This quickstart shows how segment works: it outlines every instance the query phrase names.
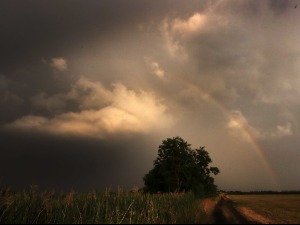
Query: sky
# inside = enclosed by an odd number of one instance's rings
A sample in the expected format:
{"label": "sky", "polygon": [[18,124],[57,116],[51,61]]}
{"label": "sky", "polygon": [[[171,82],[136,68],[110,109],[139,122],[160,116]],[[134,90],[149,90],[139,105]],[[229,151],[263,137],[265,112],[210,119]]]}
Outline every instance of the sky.
{"label": "sky", "polygon": [[248,191],[263,190],[300,190],[300,120],[300,0],[212,0],[190,1],[166,0],[159,1],[141,0],[117,1],[103,0],[26,1],[2,0],[0,6],[0,185],[20,189],[33,184],[47,189],[88,191],[120,186],[125,189],[143,186],[143,177],[152,167],[157,154],[158,147],[164,139],[180,136],[195,148],[204,146],[221,173],[214,178],[219,189]]}

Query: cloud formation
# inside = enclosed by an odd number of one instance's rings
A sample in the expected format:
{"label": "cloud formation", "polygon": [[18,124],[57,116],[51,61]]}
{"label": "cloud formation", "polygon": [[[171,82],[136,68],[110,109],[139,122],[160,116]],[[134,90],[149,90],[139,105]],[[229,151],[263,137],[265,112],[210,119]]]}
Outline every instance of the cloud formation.
{"label": "cloud formation", "polygon": [[[228,127],[229,128],[234,130],[236,132],[232,134],[234,134],[240,136],[242,135],[244,138],[244,134],[240,132],[241,130],[254,136],[254,138],[259,139],[260,139],[281,138],[293,135],[292,127],[290,123],[288,121],[286,124],[282,125],[278,125],[271,131],[262,131],[250,125],[248,121],[245,117],[240,111],[236,110],[231,112],[230,119],[227,125]],[[246,138],[250,138],[247,135]],[[247,141],[251,141],[253,140],[249,140]]]}
{"label": "cloud formation", "polygon": [[151,72],[159,78],[162,79],[165,77],[165,72],[161,67],[158,62],[156,62],[148,58],[146,58],[145,61],[147,65],[148,65],[151,70]]}
{"label": "cloud formation", "polygon": [[[254,3],[247,1],[239,1],[229,0],[212,2],[204,11],[194,13],[187,17],[167,19],[162,22],[161,31],[165,41],[165,47],[169,50],[170,56],[185,59],[185,65],[180,69],[188,71],[193,67],[193,72],[188,75],[191,82],[198,84],[217,101],[231,110],[238,108],[240,112],[246,113],[254,119],[254,112],[267,107],[274,108],[280,116],[289,114],[293,118],[293,111],[298,107],[300,94],[299,89],[300,84],[298,74],[300,70],[299,66],[299,47],[294,37],[300,37],[299,29],[295,29],[295,20],[299,18],[291,4],[275,4],[265,1]],[[283,125],[273,124],[273,128],[269,127],[263,127],[264,123],[259,124],[260,127],[253,123],[250,129],[255,137],[282,137],[269,130]],[[286,117],[277,118],[280,124],[289,124],[290,120]],[[259,111],[256,116],[260,115]]]}
{"label": "cloud formation", "polygon": [[[151,152],[152,156],[139,163],[149,165],[145,170],[150,169],[158,145],[164,138],[180,135],[193,145],[205,145],[222,172],[216,179],[218,184],[229,189],[272,188],[268,173],[260,164],[259,157],[253,148],[260,149],[287,189],[299,189],[299,153],[300,71],[300,51],[299,8],[294,8],[297,1],[275,0],[271,1],[235,0],[190,0],[188,4],[178,0],[163,0],[158,2],[133,0],[129,3],[105,1],[72,1],[72,8],[67,2],[45,1],[33,4],[19,2],[17,13],[15,3],[3,1],[0,8],[1,40],[3,50],[0,54],[0,124],[10,127],[10,139],[3,143],[5,135],[0,137],[2,143],[7,145],[0,150],[9,152],[10,143],[17,143],[22,129],[21,135],[36,136],[35,143],[49,143],[54,138],[70,139],[68,149],[80,139],[83,143],[79,155],[90,147],[90,140],[103,143],[103,152],[124,146],[126,154],[140,141],[140,146],[135,148],[143,155]],[[34,148],[39,153],[39,144],[32,143],[24,137],[24,152]],[[106,147],[117,140],[123,140],[118,146]],[[53,146],[63,152],[62,141]],[[20,149],[16,155],[22,160],[22,143]],[[102,171],[111,171],[107,164]],[[11,160],[9,164],[15,165],[20,163]],[[133,153],[128,154],[128,158],[134,159]],[[74,15],[81,15],[80,20],[75,19]],[[141,174],[136,180],[143,180]],[[128,174],[118,179],[132,176]],[[41,58],[48,59],[40,63]],[[61,72],[66,76],[58,76]]]}
{"label": "cloud formation", "polygon": [[173,121],[172,116],[166,112],[166,106],[152,93],[146,92],[141,90],[137,91],[130,90],[120,83],[114,84],[111,91],[107,89],[99,82],[93,82],[85,78],[80,78],[74,85],[72,90],[64,95],[61,94],[46,98],[45,94],[41,93],[32,99],[33,103],[37,106],[44,107],[50,110],[63,106],[67,100],[77,101],[80,111],[78,112],[69,112],[56,114],[51,118],[47,118],[43,116],[27,115],[17,120],[6,126],[9,128],[25,130],[33,130],[47,132],[62,135],[70,135],[89,136],[97,138],[105,138],[108,134],[123,133],[149,132],[158,129],[171,127]]}
{"label": "cloud formation", "polygon": [[60,71],[64,71],[68,69],[68,67],[66,59],[62,58],[63,57],[60,57],[56,58],[52,58],[51,61],[50,65],[56,70]]}

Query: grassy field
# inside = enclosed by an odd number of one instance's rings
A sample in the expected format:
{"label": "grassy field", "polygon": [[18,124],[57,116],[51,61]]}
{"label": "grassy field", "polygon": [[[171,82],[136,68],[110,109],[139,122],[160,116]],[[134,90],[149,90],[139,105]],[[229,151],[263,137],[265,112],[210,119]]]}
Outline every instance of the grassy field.
{"label": "grassy field", "polygon": [[120,224],[124,223],[131,224],[143,223],[152,224],[156,223],[160,224],[167,223],[207,223],[207,217],[203,209],[203,205],[201,200],[195,198],[193,194],[160,194],[156,195],[144,194],[137,192],[124,192],[120,190],[116,192],[107,191],[100,193],[93,192],[85,193],[77,193],[73,191],[67,194],[61,194],[47,191],[41,192],[33,188],[27,191],[17,192],[9,190],[0,190],[0,224],[21,223],[31,224],[46,223],[97,223]]}
{"label": "grassy field", "polygon": [[246,207],[251,209],[255,212],[265,217],[270,219],[273,223],[300,223],[300,195],[229,195],[229,198],[233,200],[238,207]]}

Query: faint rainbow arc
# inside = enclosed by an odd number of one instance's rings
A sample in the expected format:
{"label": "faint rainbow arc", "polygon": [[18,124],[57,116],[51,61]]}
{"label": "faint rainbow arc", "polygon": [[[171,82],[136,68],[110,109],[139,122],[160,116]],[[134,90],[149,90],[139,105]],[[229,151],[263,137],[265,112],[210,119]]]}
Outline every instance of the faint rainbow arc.
{"label": "faint rainbow arc", "polygon": [[276,189],[280,191],[280,186],[277,180],[278,180],[268,160],[263,152],[263,151],[256,141],[255,138],[251,132],[248,127],[236,120],[231,116],[232,111],[229,109],[223,104],[212,96],[199,85],[197,85],[194,83],[182,79],[181,82],[188,83],[186,84],[191,85],[199,91],[203,99],[211,103],[212,103],[224,113],[229,119],[234,120],[239,124],[239,129],[241,130],[248,141],[248,142],[252,147],[260,160],[262,164],[265,168],[267,172],[270,176],[273,184]]}

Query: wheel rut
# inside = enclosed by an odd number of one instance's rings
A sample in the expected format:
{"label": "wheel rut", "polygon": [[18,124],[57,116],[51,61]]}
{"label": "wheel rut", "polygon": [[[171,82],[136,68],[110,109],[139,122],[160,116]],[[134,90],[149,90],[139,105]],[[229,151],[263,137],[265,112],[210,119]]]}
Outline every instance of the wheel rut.
{"label": "wheel rut", "polygon": [[250,221],[235,208],[234,204],[230,199],[225,196],[227,195],[221,195],[219,202],[216,205],[212,214],[214,220],[214,224],[259,224],[259,223],[251,221]]}

